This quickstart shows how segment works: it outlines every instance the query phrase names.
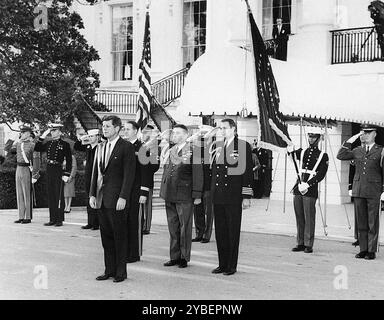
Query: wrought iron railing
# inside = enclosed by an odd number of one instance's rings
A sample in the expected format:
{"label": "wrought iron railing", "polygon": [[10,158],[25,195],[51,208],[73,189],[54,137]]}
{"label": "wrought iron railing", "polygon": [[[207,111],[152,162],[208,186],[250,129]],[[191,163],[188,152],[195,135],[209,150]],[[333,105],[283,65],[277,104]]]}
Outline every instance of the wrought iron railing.
{"label": "wrought iron railing", "polygon": [[362,28],[357,28],[334,30],[331,31],[332,37],[332,64],[352,63],[361,62],[368,62],[380,60],[382,59],[382,54],[378,40],[378,35],[374,28],[375,27],[360,27]]}
{"label": "wrought iron railing", "polygon": [[135,114],[137,107],[138,93],[134,91],[124,91],[102,90],[97,90],[95,98],[96,102],[100,103],[112,112],[116,113],[131,114]]}
{"label": "wrought iron railing", "polygon": [[188,68],[184,68],[152,84],[152,90],[153,94],[157,101],[163,105],[165,105],[171,102],[180,97],[182,89],[184,85],[185,79],[189,69]]}

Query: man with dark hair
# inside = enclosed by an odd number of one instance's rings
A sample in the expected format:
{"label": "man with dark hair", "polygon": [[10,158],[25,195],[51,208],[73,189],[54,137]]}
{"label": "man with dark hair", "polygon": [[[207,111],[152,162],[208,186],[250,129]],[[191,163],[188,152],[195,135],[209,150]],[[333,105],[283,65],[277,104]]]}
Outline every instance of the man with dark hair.
{"label": "man with dark hair", "polygon": [[134,147],[136,158],[136,170],[134,174],[134,180],[131,194],[130,203],[127,214],[128,245],[127,246],[127,262],[132,263],[139,261],[142,254],[142,244],[143,238],[142,229],[143,219],[144,219],[142,210],[140,208],[147,200],[149,192],[150,168],[139,160],[139,153],[143,143],[138,139],[137,135],[140,128],[138,124],[134,121],[127,121],[124,131],[124,138],[131,143]]}
{"label": "man with dark hair", "polygon": [[[59,123],[55,123],[49,125],[47,130],[40,136],[35,146],[35,151],[47,153],[47,169],[46,173],[47,181],[47,190],[49,210],[50,219],[49,222],[44,224],[46,226],[50,226],[54,225],[57,227],[63,226],[64,216],[64,189],[63,182],[68,182],[72,167],[72,153],[69,143],[61,139],[63,125]],[[44,141],[48,134],[50,134],[52,139],[48,141]],[[63,165],[64,159],[66,164],[64,172],[63,169]]]}
{"label": "man with dark hair", "polygon": [[148,192],[148,196],[146,201],[143,205],[143,212],[144,220],[142,229],[143,235],[150,234],[152,215],[152,204],[154,184],[154,175],[158,170],[160,166],[160,152],[159,142],[160,142],[154,134],[154,130],[155,128],[151,125],[147,125],[142,132],[142,137],[143,149],[140,156],[145,153],[145,158],[148,162],[147,166],[148,170],[147,172],[148,184],[149,191]]}
{"label": "man with dark hair", "polygon": [[[377,126],[365,124],[361,126],[361,132],[353,136],[344,142],[337,155],[337,159],[342,160],[354,160],[355,166],[355,173],[352,188],[352,195],[354,198],[354,206],[357,216],[358,232],[358,236],[360,251],[355,257],[359,259],[364,259],[371,260],[375,259],[378,245],[379,227],[379,213],[381,209],[381,203],[384,199],[384,165],[383,161],[384,155],[383,147],[375,143],[375,139],[377,134]],[[352,144],[361,136],[363,136],[364,145],[352,149]]]}
{"label": "man with dark hair", "polygon": [[[74,150],[80,151],[86,153],[85,178],[85,190],[87,195],[89,195],[91,179],[92,171],[96,149],[99,142],[100,136],[99,129],[92,129],[87,131],[87,135],[78,138],[74,145]],[[86,229],[99,230],[99,219],[98,217],[99,211],[91,208],[88,200],[87,209],[87,225],[81,227],[82,229]]]}
{"label": "man with dark hair", "polygon": [[212,159],[212,182],[211,189],[215,218],[215,232],[218,252],[219,266],[211,272],[216,274],[233,275],[237,270],[238,252],[240,236],[242,208],[249,208],[252,195],[253,166],[251,145],[249,143],[238,138],[237,133],[237,126],[233,119],[223,119],[220,124],[220,132],[223,139]]}
{"label": "man with dark hair", "polygon": [[276,59],[284,61],[287,61],[287,51],[289,35],[290,31],[289,32],[289,27],[285,24],[283,24],[283,22],[281,18],[277,18],[276,20],[276,24],[273,28],[273,33],[272,35],[276,45]]}
{"label": "man with dark hair", "polygon": [[127,214],[126,210],[130,205],[131,196],[134,179],[133,173],[136,169],[136,164],[134,148],[130,143],[120,138],[119,133],[121,129],[121,119],[115,116],[107,116],[102,119],[102,131],[107,141],[100,143],[97,147],[91,180],[90,193],[90,206],[94,209],[101,209],[99,217],[101,236],[104,253],[105,271],[103,275],[97,277],[96,280],[102,281],[114,276],[114,282],[120,282],[127,278],[126,264],[127,256]]}
{"label": "man with dark hair", "polygon": [[194,159],[194,155],[200,156],[198,152],[194,152],[191,145],[187,142],[188,134],[188,128],[184,125],[180,124],[174,126],[172,135],[175,145],[171,148],[165,161],[163,174],[160,191],[160,195],[165,201],[169,232],[170,234],[170,260],[163,265],[170,266],[179,265],[179,268],[185,268],[190,260],[192,236],[193,205],[197,205],[201,203],[203,187],[203,169],[201,163],[201,159]]}

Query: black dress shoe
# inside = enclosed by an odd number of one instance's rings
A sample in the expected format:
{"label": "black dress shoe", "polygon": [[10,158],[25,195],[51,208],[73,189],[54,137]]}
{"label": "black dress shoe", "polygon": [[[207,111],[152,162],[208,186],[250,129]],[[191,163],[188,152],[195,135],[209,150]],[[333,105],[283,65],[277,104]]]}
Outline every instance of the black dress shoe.
{"label": "black dress shoe", "polygon": [[312,253],[313,251],[312,247],[305,247],[304,252],[305,253]]}
{"label": "black dress shoe", "polygon": [[305,250],[305,246],[303,245],[298,245],[291,250],[294,252],[298,252],[303,251]]}
{"label": "black dress shoe", "polygon": [[128,258],[127,260],[127,263],[133,263],[139,261],[140,261],[140,257],[136,257],[132,258]]}
{"label": "black dress shoe", "polygon": [[192,239],[192,242],[198,242],[202,241],[202,237],[194,237],[196,238]]}
{"label": "black dress shoe", "polygon": [[92,226],[87,224],[87,225],[81,227],[81,229],[91,229],[92,227]]}
{"label": "black dress shoe", "polygon": [[99,227],[92,227],[91,230],[99,230]]}
{"label": "black dress shoe", "polygon": [[63,223],[61,222],[59,222],[55,224],[55,227],[59,227],[63,226]]}
{"label": "black dress shoe", "polygon": [[144,234],[142,235],[146,235],[150,234],[150,231],[149,230],[146,230],[142,232]]}
{"label": "black dress shoe", "polygon": [[216,269],[212,270],[212,273],[215,274],[224,273],[225,272],[224,269],[220,268],[222,267],[217,267]]}
{"label": "black dress shoe", "polygon": [[163,265],[167,267],[170,266],[174,266],[179,264],[180,262],[180,260],[171,260],[167,262],[163,264]]}
{"label": "black dress shoe", "polygon": [[115,283],[123,282],[126,278],[127,280],[127,276],[118,276],[120,277],[115,277],[113,281]]}
{"label": "black dress shoe", "polygon": [[361,259],[366,257],[365,256],[369,253],[365,251],[361,251],[363,252],[359,252],[359,253],[355,255],[355,258]]}
{"label": "black dress shoe", "polygon": [[188,266],[188,262],[184,259],[181,259],[178,267],[181,268],[186,268]]}
{"label": "black dress shoe", "polygon": [[25,224],[31,223],[31,219],[25,219],[20,223]]}
{"label": "black dress shoe", "polygon": [[373,252],[368,252],[365,257],[366,260],[374,260],[376,258],[376,254]]}
{"label": "black dress shoe", "polygon": [[359,246],[359,240],[358,240],[354,242],[351,244],[356,247]]}
{"label": "black dress shoe", "polygon": [[107,280],[112,277],[114,276],[112,275],[105,274],[101,275],[97,277],[96,276],[96,280],[101,281]]}
{"label": "black dress shoe", "polygon": [[13,222],[15,223],[22,223],[24,219],[20,219],[15,221]]}
{"label": "black dress shoe", "polygon": [[55,225],[55,223],[50,221],[50,222],[44,224],[44,226],[51,226]]}
{"label": "black dress shoe", "polygon": [[223,273],[223,274],[227,276],[232,275],[236,273],[236,270],[229,270],[231,271],[227,271]]}
{"label": "black dress shoe", "polygon": [[204,239],[204,237],[201,241],[201,243],[208,243],[211,241],[208,239]]}

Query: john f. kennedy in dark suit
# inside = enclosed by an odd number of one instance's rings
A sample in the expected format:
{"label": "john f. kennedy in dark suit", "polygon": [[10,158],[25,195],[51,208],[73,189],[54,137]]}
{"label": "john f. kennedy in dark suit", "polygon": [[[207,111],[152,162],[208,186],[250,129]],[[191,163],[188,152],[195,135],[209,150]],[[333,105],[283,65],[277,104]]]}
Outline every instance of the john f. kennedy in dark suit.
{"label": "john f. kennedy in dark suit", "polygon": [[100,226],[102,243],[104,250],[105,271],[103,275],[97,277],[96,280],[106,280],[111,277],[114,277],[114,282],[120,282],[127,278],[126,264],[127,256],[127,218],[126,209],[129,205],[132,189],[136,167],[136,159],[133,145],[119,137],[119,133],[122,127],[122,123],[120,118],[116,116],[107,116],[102,119],[102,126],[103,134],[108,140],[98,145],[95,158],[92,175],[90,191],[90,206],[95,209],[100,208]]}

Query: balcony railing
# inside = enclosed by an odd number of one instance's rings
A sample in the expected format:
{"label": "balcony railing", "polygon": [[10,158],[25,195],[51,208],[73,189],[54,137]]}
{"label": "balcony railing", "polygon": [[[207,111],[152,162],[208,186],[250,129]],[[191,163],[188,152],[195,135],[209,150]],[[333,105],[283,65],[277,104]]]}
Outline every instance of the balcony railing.
{"label": "balcony railing", "polygon": [[152,90],[153,94],[159,103],[165,105],[176,99],[181,96],[181,91],[184,85],[185,78],[188,72],[188,68],[184,68],[152,84]]}
{"label": "balcony railing", "polygon": [[380,47],[378,43],[377,32],[371,27],[363,27],[361,28],[357,28],[337,30],[331,31],[332,37],[332,64],[365,62],[377,61],[382,59],[382,55]]}
{"label": "balcony railing", "polygon": [[100,103],[112,112],[116,113],[131,114],[135,114],[137,107],[138,93],[133,91],[124,91],[102,90],[97,90],[95,98],[96,102]]}

